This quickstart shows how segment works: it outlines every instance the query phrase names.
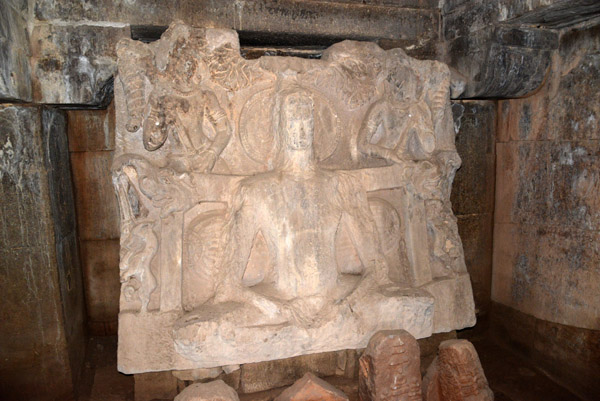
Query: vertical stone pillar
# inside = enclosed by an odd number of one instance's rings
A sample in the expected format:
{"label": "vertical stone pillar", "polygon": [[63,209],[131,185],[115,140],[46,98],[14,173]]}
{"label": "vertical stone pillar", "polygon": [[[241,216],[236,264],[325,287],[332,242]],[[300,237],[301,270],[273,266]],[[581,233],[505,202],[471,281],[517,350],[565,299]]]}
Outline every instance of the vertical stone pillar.
{"label": "vertical stone pillar", "polygon": [[466,267],[470,275],[477,314],[485,315],[489,310],[492,276],[492,263],[495,178],[496,111],[496,102],[488,100],[468,100],[454,103],[455,125],[458,129],[456,140],[456,147],[462,161],[460,169],[456,173],[452,188],[451,201],[464,251]]}
{"label": "vertical stone pillar", "polygon": [[87,330],[92,335],[105,335],[116,334],[119,306],[120,283],[119,278],[119,238],[120,234],[118,205],[113,187],[111,169],[115,145],[114,130],[115,122],[114,107],[110,106],[105,110],[71,110],[67,112],[69,147],[76,207],[78,235],[79,240],[87,315]]}
{"label": "vertical stone pillar", "polygon": [[2,317],[0,327],[0,399],[70,399],[82,365],[85,349],[83,296],[80,265],[77,249],[74,209],[66,135],[66,120],[63,112],[50,108],[4,105],[0,107],[0,212],[0,291],[3,295]]}

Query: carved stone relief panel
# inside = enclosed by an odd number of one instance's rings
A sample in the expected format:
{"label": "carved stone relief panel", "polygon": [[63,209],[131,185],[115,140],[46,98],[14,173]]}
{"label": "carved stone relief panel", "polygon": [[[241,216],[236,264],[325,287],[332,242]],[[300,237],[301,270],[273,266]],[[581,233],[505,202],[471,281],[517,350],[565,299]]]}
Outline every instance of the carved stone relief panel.
{"label": "carved stone relief panel", "polygon": [[237,34],[232,30],[194,28],[174,22],[159,41],[148,44],[127,39],[118,44],[118,77],[115,89],[117,112],[117,149],[113,167],[113,180],[121,210],[121,308],[119,326],[119,369],[124,373],[201,368],[261,361],[318,352],[365,347],[373,332],[388,329],[405,329],[417,338],[474,325],[474,304],[461,244],[449,201],[450,187],[460,160],[456,152],[449,105],[449,70],[443,63],[411,59],[398,49],[385,51],[372,43],[345,41],[329,47],[318,60],[287,57],[266,57],[247,61],[240,56]]}

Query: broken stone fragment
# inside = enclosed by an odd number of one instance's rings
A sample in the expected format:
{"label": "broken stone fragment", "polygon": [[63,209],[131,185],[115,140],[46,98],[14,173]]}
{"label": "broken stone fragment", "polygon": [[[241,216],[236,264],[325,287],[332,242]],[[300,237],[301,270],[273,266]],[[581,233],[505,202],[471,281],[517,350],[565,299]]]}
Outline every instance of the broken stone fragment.
{"label": "broken stone fragment", "polygon": [[180,380],[185,381],[200,381],[208,379],[212,379],[216,378],[223,373],[222,367],[216,367],[212,368],[204,368],[184,370],[176,370],[172,371],[173,376]]}
{"label": "broken stone fragment", "polygon": [[217,380],[209,383],[199,383],[193,384],[187,387],[179,394],[176,396],[174,401],[239,401],[238,395],[235,390],[226,384],[221,380]]}
{"label": "broken stone fragment", "polygon": [[278,396],[274,401],[348,401],[348,397],[344,393],[328,383],[309,372]]}
{"label": "broken stone fragment", "polygon": [[440,344],[438,355],[428,369],[423,381],[423,391],[424,401],[494,401],[494,396],[489,386],[475,348],[468,340],[447,340]]}
{"label": "broken stone fragment", "polygon": [[422,393],[424,401],[428,401],[441,400],[440,390],[439,383],[439,361],[437,355],[428,368],[423,378],[422,385]]}
{"label": "broken stone fragment", "polygon": [[415,338],[405,330],[388,330],[377,332],[371,339],[363,355],[360,359],[359,384],[359,396],[361,401],[376,401],[382,400],[406,401],[421,401],[421,393],[420,356],[419,346]]}

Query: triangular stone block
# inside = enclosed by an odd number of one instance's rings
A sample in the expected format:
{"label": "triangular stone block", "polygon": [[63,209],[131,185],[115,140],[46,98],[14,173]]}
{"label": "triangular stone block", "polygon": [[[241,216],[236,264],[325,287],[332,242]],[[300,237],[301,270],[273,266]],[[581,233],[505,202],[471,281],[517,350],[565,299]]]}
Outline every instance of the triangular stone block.
{"label": "triangular stone block", "polygon": [[344,393],[328,383],[309,372],[278,396],[274,401],[348,401],[349,399]]}

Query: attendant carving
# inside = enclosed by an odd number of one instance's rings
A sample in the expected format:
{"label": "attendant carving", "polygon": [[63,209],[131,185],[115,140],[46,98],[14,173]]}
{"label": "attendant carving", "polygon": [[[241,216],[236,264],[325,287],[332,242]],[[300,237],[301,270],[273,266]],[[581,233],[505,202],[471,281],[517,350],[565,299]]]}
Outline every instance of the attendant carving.
{"label": "attendant carving", "polygon": [[[370,106],[359,132],[358,145],[359,150],[365,155],[382,158],[389,162],[402,164],[408,161],[426,160],[432,155],[436,143],[432,116],[429,106],[423,99],[424,95],[422,90],[417,89],[413,83],[405,83],[406,88],[400,88],[385,82],[385,96]],[[406,82],[409,82],[411,72],[406,70]]]}
{"label": "attendant carving", "polygon": [[[228,143],[231,136],[231,129],[225,113],[214,94],[208,90],[201,90],[199,85],[208,73],[207,66],[182,42],[178,42],[172,51],[165,71],[156,73],[156,86],[149,100],[150,110],[143,127],[143,142],[146,150],[151,151],[159,149],[170,135],[176,144],[174,153],[169,162],[172,168],[181,172],[186,171],[209,172],[213,169],[217,159]],[[212,127],[212,138],[204,128],[205,117]]]}

